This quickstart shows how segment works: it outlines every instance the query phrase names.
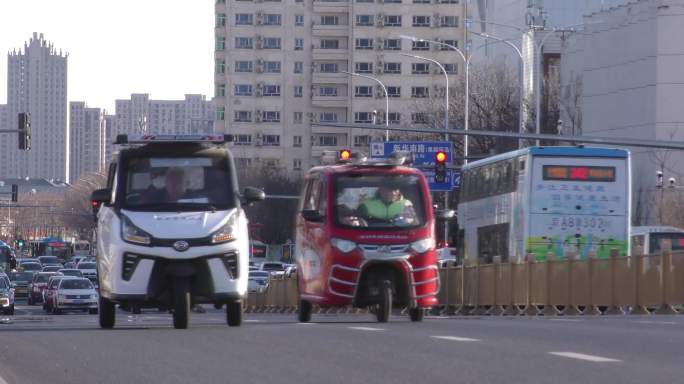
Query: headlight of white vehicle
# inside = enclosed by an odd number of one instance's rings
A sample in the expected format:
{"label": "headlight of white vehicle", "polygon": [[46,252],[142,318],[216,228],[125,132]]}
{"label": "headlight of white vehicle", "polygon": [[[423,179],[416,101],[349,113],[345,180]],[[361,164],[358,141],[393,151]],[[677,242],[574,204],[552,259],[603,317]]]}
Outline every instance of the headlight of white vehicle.
{"label": "headlight of white vehicle", "polygon": [[97,300],[98,296],[96,294],[92,294],[91,296],[90,294],[90,299],[93,300]]}
{"label": "headlight of white vehicle", "polygon": [[419,240],[414,242],[410,245],[411,249],[418,253],[424,253],[434,248],[435,247],[435,243],[433,238],[424,238],[426,239]]}
{"label": "headlight of white vehicle", "polygon": [[331,238],[331,245],[335,248],[344,253],[348,253],[356,249],[356,243],[352,242],[352,241],[336,238]]}
{"label": "headlight of white vehicle", "polygon": [[136,226],[132,222],[127,216],[121,214],[122,236],[123,240],[129,242],[137,244],[149,245],[151,242],[151,237],[148,233],[141,229]]}
{"label": "headlight of white vehicle", "polygon": [[211,242],[214,244],[218,243],[222,243],[231,241],[235,239],[234,233],[237,228],[238,213],[233,213],[229,218],[226,224],[220,229],[213,234]]}

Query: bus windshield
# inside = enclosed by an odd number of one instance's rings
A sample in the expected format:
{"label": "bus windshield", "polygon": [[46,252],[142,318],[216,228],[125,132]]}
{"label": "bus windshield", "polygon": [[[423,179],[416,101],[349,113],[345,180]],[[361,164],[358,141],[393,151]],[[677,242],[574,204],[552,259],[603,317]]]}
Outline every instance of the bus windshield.
{"label": "bus windshield", "polygon": [[346,175],[336,177],[335,182],[335,223],[340,226],[361,229],[395,229],[417,227],[422,226],[425,222],[425,215],[420,180],[416,175],[384,175]]}

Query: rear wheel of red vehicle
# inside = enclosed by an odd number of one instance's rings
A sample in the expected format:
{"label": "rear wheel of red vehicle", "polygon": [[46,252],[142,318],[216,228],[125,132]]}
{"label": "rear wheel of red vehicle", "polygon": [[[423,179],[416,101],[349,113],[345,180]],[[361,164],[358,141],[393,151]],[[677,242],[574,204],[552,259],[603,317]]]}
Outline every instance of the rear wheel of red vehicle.
{"label": "rear wheel of red vehicle", "polygon": [[392,310],[392,294],[391,285],[387,282],[382,289],[382,300],[379,304],[377,308],[377,314],[376,312],[377,322],[384,323],[388,321]]}
{"label": "rear wheel of red vehicle", "polygon": [[185,329],[188,327],[190,310],[190,291],[188,282],[184,279],[177,279],[173,288],[174,292],[173,315],[173,324],[175,329]]}
{"label": "rear wheel of red vehicle", "polygon": [[99,323],[101,328],[106,329],[110,329],[114,327],[115,321],[115,304],[109,300],[101,296],[99,298]]}
{"label": "rear wheel of red vehicle", "polygon": [[310,321],[311,320],[312,308],[312,304],[309,302],[305,300],[301,299],[299,305],[298,318],[299,322],[306,323]]}
{"label": "rear wheel of red vehicle", "polygon": [[226,310],[227,324],[232,327],[233,326],[240,326],[242,322],[242,317],[243,313],[242,302],[240,301],[230,303],[226,304]]}
{"label": "rear wheel of red vehicle", "polygon": [[409,311],[409,316],[411,321],[414,322],[420,322],[423,320],[425,312],[423,308],[410,308]]}

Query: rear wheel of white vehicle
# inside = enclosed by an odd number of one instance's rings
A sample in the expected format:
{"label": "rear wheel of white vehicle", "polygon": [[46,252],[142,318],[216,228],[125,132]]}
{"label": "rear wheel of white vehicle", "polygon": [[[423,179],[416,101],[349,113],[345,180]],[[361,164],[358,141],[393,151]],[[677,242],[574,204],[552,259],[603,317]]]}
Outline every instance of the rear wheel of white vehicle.
{"label": "rear wheel of white vehicle", "polygon": [[109,300],[101,296],[99,298],[99,323],[101,328],[106,329],[110,329],[114,327],[115,321],[115,304]]}
{"label": "rear wheel of white vehicle", "polygon": [[226,304],[226,308],[227,324],[230,326],[240,326],[242,322],[243,310],[242,305],[242,301],[238,301]]}
{"label": "rear wheel of white vehicle", "polygon": [[312,304],[308,301],[301,299],[299,304],[299,308],[298,317],[299,322],[305,323],[311,321],[312,309]]}
{"label": "rear wheel of white vehicle", "polygon": [[131,305],[131,310],[132,314],[141,314],[141,309],[140,305],[136,304],[132,304],[134,305]]}
{"label": "rear wheel of white vehicle", "polygon": [[174,295],[173,312],[173,324],[175,329],[184,329],[188,327],[190,310],[190,294],[188,282],[184,279],[177,279],[174,284],[173,290]]}

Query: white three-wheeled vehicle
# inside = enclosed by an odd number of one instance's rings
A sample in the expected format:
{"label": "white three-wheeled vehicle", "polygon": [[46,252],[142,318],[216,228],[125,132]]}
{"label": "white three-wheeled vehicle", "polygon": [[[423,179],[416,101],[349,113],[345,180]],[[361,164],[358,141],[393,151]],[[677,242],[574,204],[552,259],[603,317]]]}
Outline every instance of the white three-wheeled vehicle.
{"label": "white three-wheeled vehicle", "polygon": [[211,303],[218,308],[225,305],[228,326],[239,326],[242,319],[242,300],[247,295],[249,245],[247,219],[241,206],[264,199],[264,191],[248,187],[240,194],[232,155],[224,144],[231,136],[213,135],[118,135],[116,144],[125,144],[109,167],[107,188],[93,191],[92,201],[97,210],[97,265],[100,294],[99,322],[102,328],[112,328],[115,323],[115,304],[128,308],[156,307],[172,309],[174,328],[187,328],[191,305]]}

